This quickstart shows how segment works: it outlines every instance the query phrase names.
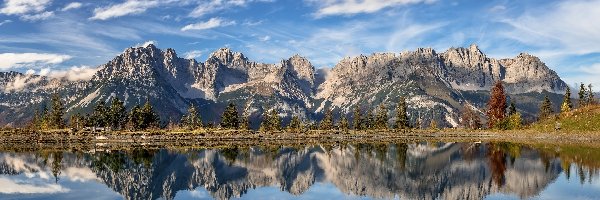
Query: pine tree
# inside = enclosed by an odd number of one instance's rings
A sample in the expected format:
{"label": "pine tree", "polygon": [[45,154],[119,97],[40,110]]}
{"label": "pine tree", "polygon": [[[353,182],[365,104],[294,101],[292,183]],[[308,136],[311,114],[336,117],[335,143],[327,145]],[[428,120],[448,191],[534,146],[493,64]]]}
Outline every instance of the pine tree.
{"label": "pine tree", "polygon": [[409,121],[407,113],[407,108],[406,101],[404,97],[402,97],[399,102],[396,109],[396,119],[395,128],[398,129],[405,129],[409,128]]}
{"label": "pine tree", "polygon": [[435,119],[431,119],[429,127],[430,129],[435,130],[438,128],[437,125],[437,123]]}
{"label": "pine tree", "polygon": [[135,105],[131,110],[128,116],[128,121],[127,125],[128,129],[136,131],[138,130],[142,130],[144,125],[143,126],[144,122],[143,116],[142,109],[139,105]]}
{"label": "pine tree", "polygon": [[54,128],[61,129],[65,128],[65,120],[63,119],[64,113],[64,105],[62,101],[60,100],[60,96],[57,94],[53,94],[51,100],[51,109],[49,114],[48,115],[48,121],[51,128]]}
{"label": "pine tree", "polygon": [[288,131],[296,133],[300,131],[301,127],[301,122],[298,116],[293,116],[290,122],[287,127]]}
{"label": "pine tree", "polygon": [[41,127],[41,120],[42,120],[38,110],[36,110],[35,109],[34,114],[29,124],[28,123],[28,128],[32,130],[39,130]]}
{"label": "pine tree", "polygon": [[78,131],[83,129],[85,124],[85,120],[83,116],[79,113],[76,114],[71,116],[70,119],[70,128],[73,130]]}
{"label": "pine tree", "polygon": [[107,114],[108,112],[104,101],[101,101],[97,103],[93,110],[92,116],[91,116],[90,120],[92,121],[92,125],[95,127],[105,127],[107,124]]}
{"label": "pine tree", "polygon": [[378,108],[375,124],[375,128],[379,130],[387,130],[388,126],[388,118],[387,111],[385,105],[381,104],[380,105]]}
{"label": "pine tree", "polygon": [[340,121],[340,127],[339,127],[342,131],[347,132],[348,132],[349,128],[349,122],[347,118],[345,117],[347,116],[342,116],[341,120]]}
{"label": "pine tree", "polygon": [[127,112],[123,102],[119,99],[115,97],[111,102],[111,106],[108,110],[107,120],[108,124],[111,128],[115,130],[119,130],[123,128],[125,124],[127,116]]}
{"label": "pine tree", "polygon": [[271,122],[270,112],[264,112],[262,118],[263,118],[259,128],[260,131],[265,132],[271,131],[271,129],[272,125],[270,124]]}
{"label": "pine tree", "polygon": [[149,100],[148,99],[142,108],[141,107],[142,120],[142,124],[141,128],[143,129],[154,128],[158,128],[160,119],[159,118],[158,114],[154,111],[153,106],[151,105]]}
{"label": "pine tree", "polygon": [[578,93],[579,101],[579,107],[581,107],[585,106],[587,102],[586,91],[585,85],[582,82],[580,85],[580,89]]}
{"label": "pine tree", "polygon": [[193,104],[191,104],[188,109],[187,112],[188,113],[184,115],[181,121],[184,127],[188,129],[189,130],[195,130],[202,127],[203,123],[201,117],[198,112],[196,108]]}
{"label": "pine tree", "polygon": [[508,108],[508,114],[507,112],[508,116],[509,116],[517,113],[516,106],[514,102],[515,101],[511,101],[511,102]]}
{"label": "pine tree", "polygon": [[353,126],[354,130],[362,130],[363,125],[362,124],[362,117],[360,107],[356,106],[353,112]]}
{"label": "pine tree", "polygon": [[281,118],[278,113],[276,109],[272,109],[270,114],[269,115],[270,117],[269,122],[269,126],[270,126],[269,130],[274,131],[278,131],[282,129],[281,122],[282,121]]}
{"label": "pine tree", "polygon": [[566,113],[570,111],[573,107],[573,105],[571,101],[571,94],[569,86],[568,88],[567,86],[563,101],[561,105],[561,113]]}
{"label": "pine tree", "polygon": [[548,96],[546,95],[543,102],[542,103],[540,107],[539,119],[542,120],[547,118],[553,113],[552,108],[551,102]]}
{"label": "pine tree", "polygon": [[461,119],[461,126],[465,128],[472,129],[477,129],[481,128],[481,122],[479,116],[469,107],[467,103],[464,104],[463,113]]}
{"label": "pine tree", "polygon": [[375,121],[373,113],[370,109],[367,113],[366,118],[364,124],[365,125],[364,129],[368,130],[372,130],[376,127],[374,127]]}
{"label": "pine tree", "polygon": [[596,103],[595,96],[594,98],[594,93],[592,89],[592,84],[589,84],[588,87],[588,91],[587,89],[588,94],[587,95],[587,101],[586,101],[588,105],[592,105]]}
{"label": "pine tree", "polygon": [[504,88],[501,81],[497,81],[491,91],[490,99],[488,102],[488,108],[487,112],[488,122],[488,127],[493,128],[491,127],[495,127],[495,124],[500,122],[501,121],[505,118],[506,102],[506,96],[504,90]]}
{"label": "pine tree", "polygon": [[319,126],[320,130],[332,130],[334,125],[333,116],[332,110],[328,108],[328,109],[325,110],[325,113],[323,118]]}
{"label": "pine tree", "polygon": [[242,116],[241,117],[239,125],[239,129],[242,130],[249,130],[251,129],[250,120],[248,115],[245,114]]}
{"label": "pine tree", "polygon": [[227,129],[237,129],[239,126],[238,112],[235,104],[233,103],[229,103],[229,104],[226,108],[221,118],[221,127]]}

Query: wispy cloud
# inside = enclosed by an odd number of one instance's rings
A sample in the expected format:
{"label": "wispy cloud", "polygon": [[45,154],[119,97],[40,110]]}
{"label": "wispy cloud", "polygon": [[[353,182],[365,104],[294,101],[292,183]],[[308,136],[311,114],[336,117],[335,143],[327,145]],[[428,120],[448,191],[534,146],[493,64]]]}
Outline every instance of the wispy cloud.
{"label": "wispy cloud", "polygon": [[112,5],[105,7],[96,8],[94,11],[94,15],[89,19],[96,20],[105,20],[109,19],[129,15],[144,13],[147,9],[155,7],[159,5],[159,1],[149,0],[148,1],[144,0],[129,0],[122,3]]}
{"label": "wispy cloud", "polygon": [[32,21],[43,20],[51,17],[55,14],[51,11],[45,11],[46,8],[51,4],[51,0],[5,0],[5,5],[0,10],[0,14],[13,15],[19,16],[23,20],[28,21]]}
{"label": "wispy cloud", "polygon": [[22,15],[21,18],[22,20],[29,21],[33,21],[44,20],[49,18],[55,15],[53,11],[47,11],[45,12],[29,15]]}
{"label": "wispy cloud", "polygon": [[234,25],[237,23],[234,21],[230,21],[219,18],[212,18],[207,21],[187,25],[182,28],[181,27],[181,31],[198,30],[203,30],[227,26]]}
{"label": "wispy cloud", "polygon": [[362,1],[350,0],[306,0],[304,1],[310,4],[315,5],[319,8],[313,15],[318,18],[320,17],[338,15],[350,15],[362,13],[371,13],[379,11],[385,8],[410,4],[425,3],[431,3],[436,1],[434,0],[366,0]]}
{"label": "wispy cloud", "polygon": [[184,54],[186,59],[193,59],[198,58],[203,55],[208,51],[206,50],[195,50],[187,52]]}
{"label": "wispy cloud", "polygon": [[243,7],[248,5],[248,3],[257,2],[272,2],[275,0],[207,0],[209,1],[204,1],[198,4],[196,8],[188,15],[191,17],[200,17],[228,9],[236,7]]}
{"label": "wispy cloud", "polygon": [[90,80],[93,76],[98,70],[98,68],[96,68],[88,66],[74,66],[67,69],[58,70],[54,70],[50,69],[47,73],[47,76],[51,78],[62,79],[73,81],[86,80]]}
{"label": "wispy cloud", "polygon": [[81,8],[83,5],[82,3],[78,2],[71,2],[61,9],[61,11],[67,11],[69,10]]}
{"label": "wispy cloud", "polygon": [[33,65],[39,65],[58,64],[70,59],[72,57],[68,55],[57,54],[43,53],[2,53],[0,56],[0,69],[7,70],[5,69],[24,67],[30,67]]}
{"label": "wispy cloud", "polygon": [[10,23],[13,21],[11,20],[5,20],[1,22],[0,21],[0,26],[1,26],[5,24]]}

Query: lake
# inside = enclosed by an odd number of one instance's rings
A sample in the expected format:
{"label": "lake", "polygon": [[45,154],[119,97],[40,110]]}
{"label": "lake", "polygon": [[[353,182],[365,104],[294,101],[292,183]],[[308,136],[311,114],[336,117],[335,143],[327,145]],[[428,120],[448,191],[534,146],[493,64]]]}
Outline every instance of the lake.
{"label": "lake", "polygon": [[100,148],[92,150],[38,150],[34,152],[5,150],[0,153],[0,199],[320,199],[562,199],[600,199],[599,169],[600,165],[600,149],[593,147],[541,144],[442,142],[416,142],[404,144],[349,144],[290,146],[260,146],[195,149],[189,148],[143,150],[145,149],[109,150]]}

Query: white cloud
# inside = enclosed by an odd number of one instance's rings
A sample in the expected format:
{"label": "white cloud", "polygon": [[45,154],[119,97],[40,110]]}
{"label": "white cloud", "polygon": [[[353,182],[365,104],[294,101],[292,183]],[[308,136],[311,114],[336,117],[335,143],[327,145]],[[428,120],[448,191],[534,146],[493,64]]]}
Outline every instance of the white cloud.
{"label": "white cloud", "polygon": [[73,9],[77,9],[81,7],[82,7],[83,4],[79,2],[74,2],[67,4],[63,9],[62,7],[61,11],[67,11]]}
{"label": "white cloud", "polygon": [[159,6],[160,5],[159,1],[147,0],[149,1],[143,0],[128,0],[126,2],[105,7],[97,8],[94,11],[94,15],[89,19],[96,20],[105,20],[109,19],[129,15],[144,13],[147,9]]}
{"label": "white cloud", "polygon": [[207,50],[195,50],[191,51],[185,53],[185,58],[188,59],[194,59],[199,57],[203,55],[206,51]]}
{"label": "white cloud", "polygon": [[30,15],[22,15],[21,18],[22,20],[29,21],[33,21],[44,20],[49,18],[55,15],[54,14],[52,11],[48,11],[44,12]]}
{"label": "white cloud", "polygon": [[515,28],[504,34],[504,36],[528,45],[540,48],[540,52],[533,52],[537,55],[542,54],[543,57],[556,56],[563,56],[568,54],[577,55],[600,52],[600,33],[600,15],[598,9],[600,6],[600,1],[597,0],[593,1],[565,1],[555,5],[531,12],[526,13],[514,19],[506,19],[502,21]]}
{"label": "white cloud", "polygon": [[42,72],[41,70],[40,74],[45,73],[48,77],[52,78],[59,79],[65,79],[71,81],[90,80],[93,76],[98,70],[98,68],[94,68],[87,66],[81,66],[79,67],[75,66],[71,67],[71,68],[63,70],[51,70],[48,72]]}
{"label": "white cloud", "polygon": [[139,43],[134,46],[135,47],[146,47],[151,44],[156,45],[154,46],[158,45],[158,42],[154,40],[150,40],[148,41],[147,41],[141,44]]}
{"label": "white cloud", "polygon": [[46,8],[51,2],[50,0],[5,0],[5,5],[4,7],[0,9],[0,13],[10,15],[18,15],[30,13],[36,13],[43,12]]}
{"label": "white cloud", "polygon": [[12,68],[16,68],[37,65],[59,64],[67,60],[71,59],[71,56],[67,55],[58,54],[40,53],[2,53],[0,56],[0,69],[4,70]]}
{"label": "white cloud", "polygon": [[220,18],[212,18],[205,22],[201,22],[184,26],[181,30],[182,31],[195,30],[203,30],[227,26],[234,25],[237,23],[234,21],[230,21],[224,20]]}
{"label": "white cloud", "polygon": [[205,1],[199,4],[198,5],[189,15],[191,17],[201,17],[205,15],[232,8],[233,7],[243,7],[252,2],[273,2],[273,0],[208,0],[210,1]]}
{"label": "white cloud", "polygon": [[11,20],[5,20],[1,22],[0,21],[0,26],[1,26],[5,24],[10,23],[13,21]]}
{"label": "white cloud", "polygon": [[40,194],[63,193],[71,191],[58,184],[46,184],[48,183],[30,184],[23,183],[7,178],[0,178],[0,185],[3,185],[0,188],[0,193],[7,194]]}
{"label": "white cloud", "polygon": [[259,39],[264,42],[265,42],[271,39],[271,37],[267,35],[268,36],[260,37]]}
{"label": "white cloud", "polygon": [[436,0],[364,0],[360,1],[354,0],[304,0],[310,4],[316,5],[319,9],[314,13],[313,13],[315,17],[321,17],[335,15],[349,15],[363,13],[371,13],[376,12],[385,8],[397,6],[410,4],[425,3],[431,3]]}
{"label": "white cloud", "polygon": [[28,70],[26,74],[22,76],[16,76],[12,82],[8,82],[3,89],[4,93],[8,93],[12,91],[20,91],[29,85],[39,83],[43,78],[39,76],[34,76],[32,72]]}

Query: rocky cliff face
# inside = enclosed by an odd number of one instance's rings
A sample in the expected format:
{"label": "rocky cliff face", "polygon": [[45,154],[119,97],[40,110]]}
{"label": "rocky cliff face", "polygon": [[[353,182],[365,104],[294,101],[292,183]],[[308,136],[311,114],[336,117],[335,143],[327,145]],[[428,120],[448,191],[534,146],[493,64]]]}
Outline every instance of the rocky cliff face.
{"label": "rocky cliff face", "polygon": [[484,108],[489,88],[497,81],[502,81],[511,97],[517,98],[518,107],[527,116],[532,116],[537,111],[524,104],[539,100],[544,95],[534,95],[542,92],[561,93],[567,86],[558,76],[536,57],[526,54],[521,54],[514,58],[497,60],[486,56],[474,44],[468,48],[452,48],[441,54],[428,47],[399,53],[378,53],[345,58],[329,70],[316,70],[308,59],[296,55],[275,64],[254,63],[241,53],[222,48],[212,53],[205,62],[180,58],[173,49],[162,50],[151,44],[145,47],[129,48],[109,62],[100,66],[98,71],[90,81],[73,82],[46,77],[9,72],[0,74],[0,116],[9,113],[19,113],[23,117],[0,121],[4,125],[23,124],[33,112],[47,102],[47,96],[53,93],[62,94],[68,107],[68,113],[87,112],[100,101],[110,101],[114,96],[124,100],[128,108],[149,100],[156,107],[165,122],[169,119],[177,120],[191,104],[200,107],[205,120],[216,121],[225,104],[235,102],[243,112],[255,119],[259,119],[262,112],[275,108],[286,120],[295,114],[309,121],[319,119],[325,109],[332,109],[338,116],[348,114],[353,107],[358,106],[368,110],[383,104],[391,111],[402,96],[408,100],[409,110],[413,124],[420,117],[424,125],[435,119],[441,126],[456,126],[462,105],[467,102],[479,108]]}

